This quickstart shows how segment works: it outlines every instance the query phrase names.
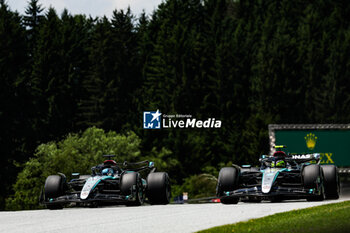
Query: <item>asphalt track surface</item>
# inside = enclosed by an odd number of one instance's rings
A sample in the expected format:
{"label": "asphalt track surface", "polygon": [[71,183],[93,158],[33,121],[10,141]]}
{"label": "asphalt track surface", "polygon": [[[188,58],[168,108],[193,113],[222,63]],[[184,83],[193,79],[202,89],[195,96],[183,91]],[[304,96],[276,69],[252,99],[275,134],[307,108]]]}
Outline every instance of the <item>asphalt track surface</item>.
{"label": "asphalt track surface", "polygon": [[240,203],[236,205],[210,204],[194,204],[151,206],[130,207],[120,206],[93,208],[66,208],[62,210],[38,210],[32,211],[0,212],[0,232],[13,233],[59,233],[63,232],[86,233],[94,233],[101,232],[105,233],[116,232],[140,232],[144,233],[185,232],[192,232],[216,226],[243,221],[253,218],[258,218],[276,213],[343,201],[350,200],[348,195],[337,200],[318,202],[307,202],[303,200],[295,201],[286,201],[279,203],[262,202],[262,203]]}

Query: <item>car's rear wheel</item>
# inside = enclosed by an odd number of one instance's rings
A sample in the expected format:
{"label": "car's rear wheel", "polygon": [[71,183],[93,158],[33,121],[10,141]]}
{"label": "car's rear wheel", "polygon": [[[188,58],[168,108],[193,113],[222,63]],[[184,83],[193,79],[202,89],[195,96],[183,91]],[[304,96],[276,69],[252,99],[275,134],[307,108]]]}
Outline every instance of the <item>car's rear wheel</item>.
{"label": "car's rear wheel", "polygon": [[[48,176],[45,182],[44,188],[45,196],[45,201],[49,202],[58,197],[64,194],[64,183],[65,181],[62,176],[56,175],[50,175],[52,176]],[[46,204],[46,207],[49,209],[62,209],[63,207],[63,205],[62,204],[58,204],[54,203],[56,204]]]}
{"label": "car's rear wheel", "polygon": [[239,200],[239,198],[237,197],[233,197],[225,196],[226,194],[225,192],[233,191],[237,188],[238,180],[238,171],[236,168],[232,167],[225,167],[220,170],[220,171],[218,179],[217,190],[217,196],[221,198],[220,199],[221,203],[226,204],[237,204]]}
{"label": "car's rear wheel", "polygon": [[142,184],[142,180],[139,173],[135,172],[130,172],[132,173],[126,173],[122,176],[121,181],[120,190],[121,188],[121,193],[126,196],[130,196],[133,195],[133,200],[129,200],[126,205],[137,206],[142,205],[144,201],[144,194]]}
{"label": "car's rear wheel", "polygon": [[168,174],[164,172],[153,172],[148,175],[147,180],[147,196],[149,201],[151,205],[158,204],[168,204],[170,201],[171,192],[170,181]]}
{"label": "car's rear wheel", "polygon": [[338,175],[337,171],[337,167],[333,165],[322,165],[321,167],[323,172],[324,178],[324,182],[325,194],[327,199],[337,199],[339,198],[340,188],[340,184]]}
{"label": "car's rear wheel", "polygon": [[309,201],[323,201],[325,198],[324,186],[323,181],[323,173],[320,166],[316,164],[305,166],[302,172],[304,188],[316,190],[319,193],[314,196],[311,196],[306,199]]}

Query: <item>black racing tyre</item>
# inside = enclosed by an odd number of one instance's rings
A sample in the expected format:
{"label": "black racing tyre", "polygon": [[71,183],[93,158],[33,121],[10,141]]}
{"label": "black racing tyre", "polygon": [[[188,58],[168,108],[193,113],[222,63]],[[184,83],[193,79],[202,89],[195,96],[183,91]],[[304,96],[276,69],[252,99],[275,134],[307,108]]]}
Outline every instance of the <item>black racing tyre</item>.
{"label": "black racing tyre", "polygon": [[310,164],[312,165],[305,166],[302,172],[302,173],[304,188],[309,189],[318,189],[319,193],[318,195],[309,197],[308,196],[307,201],[322,201],[325,199],[325,195],[323,181],[323,173],[321,169],[320,165],[314,164]]}
{"label": "black racing tyre", "polygon": [[321,175],[321,170],[319,165],[313,164],[311,165],[305,166],[302,172],[302,173],[304,188],[310,189],[318,187],[317,186],[317,180]]}
{"label": "black racing tyre", "polygon": [[135,200],[131,201],[128,202],[127,205],[138,206],[143,204],[144,200],[144,194],[142,185],[142,181],[139,173],[135,172],[129,172],[131,173],[126,173],[122,175],[120,187],[121,193],[121,194],[126,195],[132,195],[132,187],[136,188],[135,196]]}
{"label": "black racing tyre", "polygon": [[168,174],[164,172],[151,172],[147,177],[147,196],[149,201],[151,205],[158,204],[168,204],[170,201],[171,192],[170,181]]}
{"label": "black racing tyre", "polygon": [[333,165],[321,165],[324,177],[324,182],[325,194],[327,199],[337,199],[339,198],[340,188],[340,184],[337,169],[337,167]]}
{"label": "black racing tyre", "polygon": [[231,191],[235,190],[237,188],[238,180],[238,171],[236,168],[232,167],[225,167],[220,170],[220,171],[218,179],[217,190],[217,196],[222,198],[220,198],[221,203],[226,204],[237,204],[239,200],[239,198],[235,197],[226,197],[224,196],[224,192]]}
{"label": "black racing tyre", "polygon": [[[52,176],[48,176],[45,182],[44,189],[45,195],[45,199],[46,201],[50,201],[52,198],[56,198],[64,194],[64,178],[58,175],[50,175]],[[59,204],[46,204],[47,208],[50,209],[62,209],[63,207],[63,205]]]}
{"label": "black racing tyre", "polygon": [[52,176],[48,176],[45,182],[44,191],[45,189],[45,197],[46,199],[59,197],[60,196],[63,194],[63,180],[61,176],[57,175],[50,175]]}
{"label": "black racing tyre", "polygon": [[236,189],[237,184],[238,172],[236,168],[232,167],[225,167],[221,169],[219,173],[217,189],[217,196],[223,196],[225,191],[232,191],[235,189]]}

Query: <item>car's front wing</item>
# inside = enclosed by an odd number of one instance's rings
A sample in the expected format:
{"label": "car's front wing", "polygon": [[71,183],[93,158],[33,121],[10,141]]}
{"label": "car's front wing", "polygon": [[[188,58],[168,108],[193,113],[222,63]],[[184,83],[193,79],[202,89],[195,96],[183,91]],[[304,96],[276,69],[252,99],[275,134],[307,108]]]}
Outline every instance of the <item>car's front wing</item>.
{"label": "car's front wing", "polygon": [[238,190],[224,192],[223,196],[220,198],[239,197],[256,197],[262,199],[269,199],[269,197],[280,196],[284,198],[285,199],[300,199],[307,198],[307,197],[319,195],[319,190],[315,189],[309,189],[293,187],[273,187],[269,193],[263,193],[261,189],[262,188],[258,186],[254,186],[256,187],[236,189]]}
{"label": "car's front wing", "polygon": [[98,193],[92,197],[90,197],[86,199],[80,199],[78,194],[71,194],[65,195],[55,198],[51,198],[47,200],[43,200],[41,204],[57,204],[78,203],[85,203],[100,202],[121,203],[126,203],[134,201],[137,198],[133,196],[135,195],[130,195],[110,194],[102,194]]}

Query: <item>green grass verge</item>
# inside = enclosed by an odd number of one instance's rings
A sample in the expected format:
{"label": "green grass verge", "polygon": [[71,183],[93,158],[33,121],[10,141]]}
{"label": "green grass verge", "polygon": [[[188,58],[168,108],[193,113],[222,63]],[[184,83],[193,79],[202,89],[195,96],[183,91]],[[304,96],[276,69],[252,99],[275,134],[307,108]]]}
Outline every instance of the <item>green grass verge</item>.
{"label": "green grass verge", "polygon": [[279,233],[283,232],[290,233],[294,232],[303,233],[318,233],[322,232],[333,233],[341,233],[350,232],[350,201],[337,203],[297,210],[276,214],[261,218],[251,220],[244,222],[216,227],[201,231],[200,233],[232,232],[237,233],[243,232],[258,233]]}

